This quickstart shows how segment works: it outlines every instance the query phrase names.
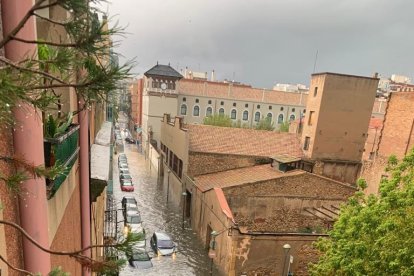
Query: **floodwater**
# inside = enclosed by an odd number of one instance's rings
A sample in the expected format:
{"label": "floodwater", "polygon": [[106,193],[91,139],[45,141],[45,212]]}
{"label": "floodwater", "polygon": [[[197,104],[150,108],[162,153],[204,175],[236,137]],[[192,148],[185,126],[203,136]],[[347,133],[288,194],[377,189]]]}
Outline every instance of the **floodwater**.
{"label": "floodwater", "polygon": [[[133,268],[127,264],[122,270],[120,275],[155,275],[159,276],[168,275],[210,275],[211,263],[206,250],[188,224],[186,222],[183,230],[182,225],[182,210],[170,202],[167,205],[166,198],[166,192],[162,185],[157,182],[157,173],[154,168],[150,168],[149,163],[142,154],[138,152],[137,146],[124,143],[124,153],[127,155],[129,167],[133,180],[135,192],[121,192],[119,184],[119,172],[117,166],[118,155],[114,155],[113,187],[115,200],[119,202],[124,195],[134,195],[138,203],[138,205],[146,232],[146,248],[152,258],[153,267],[149,269],[137,269]],[[178,245],[178,251],[175,257],[169,256],[163,256],[159,257],[155,256],[149,244],[149,241],[154,231],[163,231],[169,234]],[[123,220],[121,211],[118,211],[118,221]],[[119,231],[122,232],[123,223],[119,223]],[[215,270],[213,275],[217,275]]]}

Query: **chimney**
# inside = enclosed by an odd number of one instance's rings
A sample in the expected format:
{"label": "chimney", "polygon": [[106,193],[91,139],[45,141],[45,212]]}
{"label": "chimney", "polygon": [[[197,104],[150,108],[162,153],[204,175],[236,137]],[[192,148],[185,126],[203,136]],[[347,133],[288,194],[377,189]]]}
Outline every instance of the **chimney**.
{"label": "chimney", "polygon": [[373,76],[373,78],[378,78],[378,72],[375,72]]}
{"label": "chimney", "polygon": [[211,81],[215,81],[215,72],[216,71],[212,70],[211,77]]}
{"label": "chimney", "polygon": [[205,72],[205,79],[208,80],[208,72]]}
{"label": "chimney", "polygon": [[188,67],[186,65],[184,73],[184,78],[187,78],[187,71]]}

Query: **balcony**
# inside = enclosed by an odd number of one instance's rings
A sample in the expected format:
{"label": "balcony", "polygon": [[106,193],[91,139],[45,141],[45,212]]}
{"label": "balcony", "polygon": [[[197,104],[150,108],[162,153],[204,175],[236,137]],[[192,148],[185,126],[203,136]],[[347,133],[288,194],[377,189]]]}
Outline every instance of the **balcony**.
{"label": "balcony", "polygon": [[55,138],[44,138],[44,148],[45,166],[50,167],[57,163],[58,164],[62,164],[65,168],[62,174],[58,175],[54,180],[50,179],[46,179],[47,191],[47,195],[48,199],[52,198],[56,192],[62,184],[66,179],[74,164],[76,162],[79,151],[78,141],[79,139],[79,125],[71,125],[66,133]]}

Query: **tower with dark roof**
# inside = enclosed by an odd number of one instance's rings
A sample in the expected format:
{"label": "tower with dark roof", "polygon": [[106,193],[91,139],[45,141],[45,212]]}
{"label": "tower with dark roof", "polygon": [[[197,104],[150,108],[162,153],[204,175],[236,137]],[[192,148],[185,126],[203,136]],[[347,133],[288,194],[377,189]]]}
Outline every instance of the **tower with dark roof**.
{"label": "tower with dark roof", "polygon": [[144,73],[142,120],[142,136],[143,148],[146,154],[148,155],[149,143],[155,144],[159,147],[161,121],[164,113],[168,113],[173,117],[177,115],[178,96],[177,89],[178,82],[183,76],[169,65],[157,64],[156,65]]}

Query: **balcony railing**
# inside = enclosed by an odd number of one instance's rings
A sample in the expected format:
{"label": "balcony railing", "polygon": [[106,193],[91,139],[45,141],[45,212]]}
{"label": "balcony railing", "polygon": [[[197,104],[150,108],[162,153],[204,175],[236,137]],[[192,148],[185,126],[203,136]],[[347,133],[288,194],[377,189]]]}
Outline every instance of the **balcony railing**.
{"label": "balcony railing", "polygon": [[62,174],[59,174],[54,180],[50,179],[46,179],[47,189],[47,196],[49,200],[54,195],[61,185],[64,182],[72,168],[77,158],[79,150],[78,142],[79,138],[79,125],[71,125],[68,131],[62,135],[58,137],[54,138],[44,138],[44,144],[45,166],[50,167],[56,164],[62,164],[65,168]]}

